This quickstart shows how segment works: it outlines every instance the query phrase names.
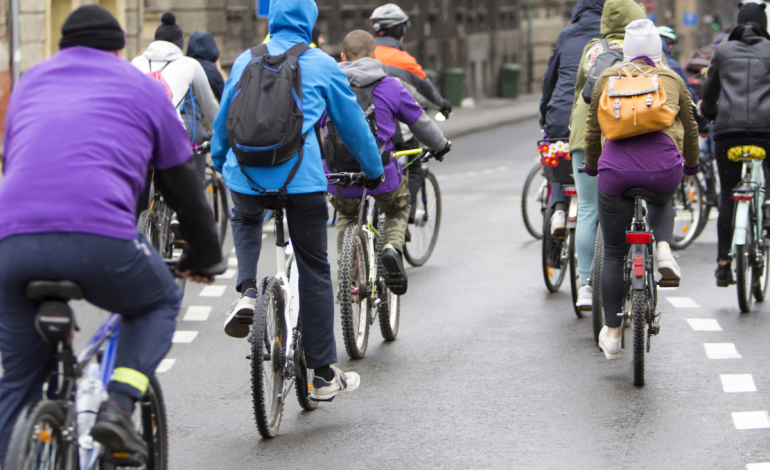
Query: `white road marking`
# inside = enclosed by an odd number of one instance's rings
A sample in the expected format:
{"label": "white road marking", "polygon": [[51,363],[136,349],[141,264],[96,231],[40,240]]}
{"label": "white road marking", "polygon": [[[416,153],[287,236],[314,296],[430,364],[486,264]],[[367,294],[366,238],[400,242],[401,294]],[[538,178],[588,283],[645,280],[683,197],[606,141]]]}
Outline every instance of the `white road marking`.
{"label": "white road marking", "polygon": [[720,377],[724,392],[730,393],[743,392],[756,392],[757,390],[751,374],[722,374]]}
{"label": "white road marking", "polygon": [[464,174],[465,177],[474,177],[479,175],[479,172],[477,171],[472,171]]}
{"label": "white road marking", "polygon": [[493,174],[494,172],[494,170],[492,169],[483,169],[485,170],[481,170],[481,174],[486,175]]}
{"label": "white road marking", "polygon": [[693,330],[698,331],[723,331],[719,324],[717,320],[713,319],[687,318],[687,321]]}
{"label": "white road marking", "polygon": [[676,308],[699,308],[699,305],[692,299],[688,297],[676,297],[670,296],[665,298]]}
{"label": "white road marking", "polygon": [[737,359],[742,357],[737,351],[733,343],[704,343],[704,348],[709,359]]}
{"label": "white road marking", "polygon": [[230,253],[233,254],[237,253],[236,252],[236,251],[235,247],[233,247]]}
{"label": "white road marking", "polygon": [[212,307],[210,306],[194,306],[189,306],[183,319],[185,321],[206,321],[211,313]]}
{"label": "white road marking", "polygon": [[177,330],[174,334],[172,341],[172,343],[189,343],[193,341],[197,336],[199,332],[197,331],[183,331]]}
{"label": "white road marking", "polygon": [[770,419],[767,411],[754,411],[750,412],[735,412],[731,413],[733,420],[736,429],[741,430],[759,429],[770,428]]}
{"label": "white road marking", "polygon": [[267,238],[267,234],[264,234],[263,232],[262,238],[263,240]]}
{"label": "white road marking", "polygon": [[504,172],[509,170],[509,167],[505,166],[501,166],[494,168],[499,172]]}
{"label": "white road marking", "polygon": [[171,368],[174,364],[176,361],[176,359],[163,359],[160,363],[156,369],[156,373],[162,373],[166,372],[171,369]]}
{"label": "white road marking", "polygon": [[217,276],[217,278],[228,279],[234,278],[238,270],[234,269],[227,269],[224,273]]}
{"label": "white road marking", "polygon": [[231,267],[237,267],[237,258],[235,257],[229,257],[228,260],[228,266]]}
{"label": "white road marking", "polygon": [[747,470],[770,470],[770,462],[765,462],[763,463],[757,463],[747,464],[746,467]]}
{"label": "white road marking", "polygon": [[222,285],[210,285],[204,287],[201,292],[199,296],[208,297],[219,297],[223,295],[227,287],[228,286]]}

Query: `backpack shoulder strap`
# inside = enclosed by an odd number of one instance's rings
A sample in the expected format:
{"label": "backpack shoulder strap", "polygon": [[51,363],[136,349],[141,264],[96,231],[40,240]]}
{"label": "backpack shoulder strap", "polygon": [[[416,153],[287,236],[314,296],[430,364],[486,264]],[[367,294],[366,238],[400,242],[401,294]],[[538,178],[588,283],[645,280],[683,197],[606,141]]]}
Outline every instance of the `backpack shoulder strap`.
{"label": "backpack shoulder strap", "polygon": [[770,62],[765,58],[764,58],[757,53],[749,44],[743,43],[741,40],[741,43],[747,47],[765,66],[767,69],[769,73],[770,71]]}
{"label": "backpack shoulder strap", "polygon": [[600,42],[603,47],[603,52],[606,52],[610,50],[610,47],[608,41],[604,38],[603,37],[600,41]]}
{"label": "backpack shoulder strap", "polygon": [[265,55],[269,55],[269,51],[266,44],[260,44],[251,49],[252,58],[252,62],[253,61],[259,57],[261,57]]}
{"label": "backpack shoulder strap", "polygon": [[160,72],[161,72],[173,61],[169,61],[164,65],[163,66],[159,71]]}
{"label": "backpack shoulder strap", "polygon": [[288,57],[292,57],[297,58],[306,52],[311,49],[309,45],[304,43],[298,43],[286,51],[285,53]]}

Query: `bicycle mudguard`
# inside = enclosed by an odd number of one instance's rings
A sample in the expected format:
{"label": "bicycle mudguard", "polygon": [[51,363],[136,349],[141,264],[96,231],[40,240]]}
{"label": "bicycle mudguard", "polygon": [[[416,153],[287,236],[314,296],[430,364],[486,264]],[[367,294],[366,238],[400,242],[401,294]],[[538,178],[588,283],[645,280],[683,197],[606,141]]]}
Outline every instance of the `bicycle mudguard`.
{"label": "bicycle mudguard", "polygon": [[[646,279],[647,265],[649,257],[647,253],[647,245],[633,245],[631,249],[633,271],[631,272],[632,286],[633,290],[638,291],[643,291],[646,287]],[[641,266],[636,265],[637,260],[641,260]]]}
{"label": "bicycle mudguard", "polygon": [[733,243],[732,241],[733,246],[746,244],[749,221],[750,201],[737,201],[735,208],[734,228]]}

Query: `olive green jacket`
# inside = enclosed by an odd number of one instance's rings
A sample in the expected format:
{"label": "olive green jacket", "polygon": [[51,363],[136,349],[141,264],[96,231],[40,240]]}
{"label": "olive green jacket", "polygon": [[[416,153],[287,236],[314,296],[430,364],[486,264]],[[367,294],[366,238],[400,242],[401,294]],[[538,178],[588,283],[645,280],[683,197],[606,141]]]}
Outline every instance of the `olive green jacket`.
{"label": "olive green jacket", "polygon": [[[570,121],[570,152],[585,149],[586,122],[589,106],[581,96],[588,72],[593,65],[597,51],[592,49],[600,43],[601,39],[597,38],[590,41],[584,49],[577,75],[574,101]],[[626,26],[634,20],[647,18],[643,8],[633,0],[606,0],[601,19],[601,33],[603,38],[607,40],[610,47],[617,46],[622,47]]]}
{"label": "olive green jacket", "polygon": [[[698,127],[693,115],[690,94],[681,78],[677,73],[665,66],[652,67],[644,61],[633,62],[648,74],[658,74],[666,95],[666,105],[676,113],[676,118],[672,125],[660,131],[671,139],[683,157],[687,167],[693,168],[698,164],[699,154]],[[603,72],[598,81],[594,90],[588,114],[585,141],[586,167],[596,168],[603,149],[604,138],[599,124],[597,111],[604,90],[608,83],[610,76],[617,75],[622,64],[618,64]],[[638,76],[641,72],[634,67],[630,66],[626,68],[634,76]],[[649,158],[655,158],[654,154]]]}

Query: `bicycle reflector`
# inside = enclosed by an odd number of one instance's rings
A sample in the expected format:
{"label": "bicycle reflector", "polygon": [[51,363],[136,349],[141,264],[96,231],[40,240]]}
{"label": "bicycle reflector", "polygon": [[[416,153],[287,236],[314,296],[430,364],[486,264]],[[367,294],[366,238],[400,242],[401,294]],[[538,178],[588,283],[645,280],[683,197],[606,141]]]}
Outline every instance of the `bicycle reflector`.
{"label": "bicycle reflector", "polygon": [[568,187],[564,189],[565,196],[577,196],[577,189],[573,187],[572,188]]}
{"label": "bicycle reflector", "polygon": [[637,245],[646,245],[651,243],[651,232],[627,232],[627,243]]}
{"label": "bicycle reflector", "polygon": [[734,192],[733,195],[733,199],[737,201],[751,201],[753,198],[753,193],[749,192]]}
{"label": "bicycle reflector", "polygon": [[644,261],[642,257],[635,257],[634,260],[634,273],[635,277],[640,278],[644,276]]}

